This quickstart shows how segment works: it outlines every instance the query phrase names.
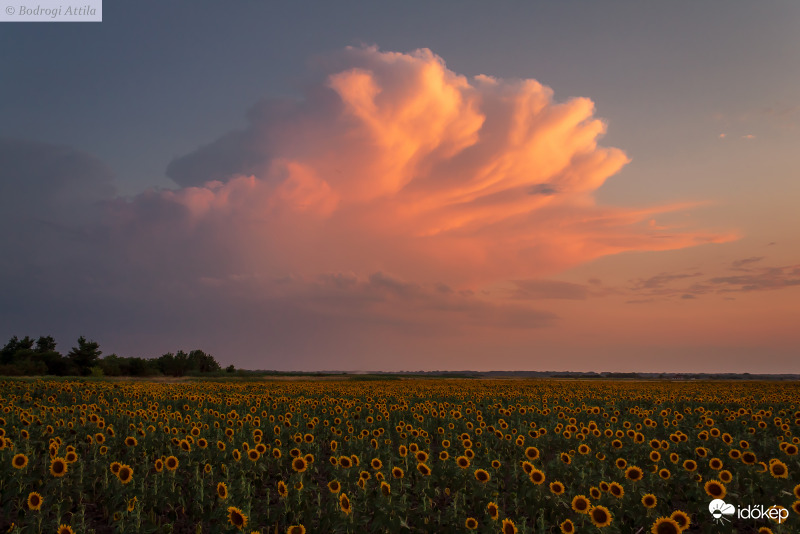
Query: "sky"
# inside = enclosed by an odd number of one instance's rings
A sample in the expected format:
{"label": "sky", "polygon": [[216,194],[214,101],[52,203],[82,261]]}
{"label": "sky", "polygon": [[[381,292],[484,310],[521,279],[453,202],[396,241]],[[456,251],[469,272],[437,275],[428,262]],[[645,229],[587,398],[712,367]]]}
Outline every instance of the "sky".
{"label": "sky", "polygon": [[151,357],[179,350],[204,349],[224,365],[276,370],[507,370],[800,373],[800,169],[796,155],[800,137],[800,3],[588,2],[291,2],[106,2],[101,23],[0,23],[0,337],[53,335],[65,354],[81,335],[97,341],[105,354]]}

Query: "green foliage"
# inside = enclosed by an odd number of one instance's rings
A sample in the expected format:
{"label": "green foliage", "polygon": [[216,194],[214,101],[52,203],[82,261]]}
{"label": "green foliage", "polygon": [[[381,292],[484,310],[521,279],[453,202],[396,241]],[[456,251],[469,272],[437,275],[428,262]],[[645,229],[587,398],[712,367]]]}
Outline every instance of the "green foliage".
{"label": "green foliage", "polygon": [[88,340],[82,335],[78,340],[77,346],[72,348],[69,354],[65,357],[56,350],[56,340],[51,336],[41,336],[36,340],[27,336],[21,339],[14,335],[0,351],[0,376],[39,376],[43,375],[62,376],[80,375],[97,377],[108,376],[126,376],[145,377],[163,375],[179,377],[189,375],[211,375],[223,371],[213,356],[198,349],[187,352],[168,353],[156,358],[122,357],[113,353],[101,358],[102,353],[97,342]]}

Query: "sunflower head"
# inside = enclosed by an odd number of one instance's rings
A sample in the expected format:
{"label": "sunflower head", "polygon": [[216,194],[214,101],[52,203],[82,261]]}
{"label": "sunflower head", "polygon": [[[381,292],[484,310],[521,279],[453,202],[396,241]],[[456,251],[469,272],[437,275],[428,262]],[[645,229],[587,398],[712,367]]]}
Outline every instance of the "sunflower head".
{"label": "sunflower head", "polygon": [[66,474],[68,469],[68,465],[65,459],[60,457],[56,457],[51,461],[50,470],[51,475],[55,477],[62,477]]}
{"label": "sunflower head", "polygon": [[40,510],[43,502],[42,496],[37,492],[30,492],[27,499],[27,505],[30,510],[36,510],[36,511]]}
{"label": "sunflower head", "polygon": [[605,527],[610,525],[612,521],[612,516],[610,512],[607,507],[601,506],[595,506],[590,509],[589,516],[592,522],[596,527],[601,528]]}
{"label": "sunflower head", "polygon": [[492,520],[497,520],[499,515],[499,508],[497,504],[493,502],[489,502],[487,506],[487,510]]}
{"label": "sunflower head", "polygon": [[126,484],[130,483],[133,477],[133,471],[131,467],[127,465],[122,465],[118,471],[117,476],[121,483]]}
{"label": "sunflower head", "polygon": [[228,490],[227,485],[223,482],[219,482],[217,485],[216,490],[217,495],[221,501],[227,499],[228,495]]}
{"label": "sunflower head", "polygon": [[465,527],[469,530],[476,530],[478,527],[478,522],[475,518],[469,517],[465,520]]}
{"label": "sunflower head", "polygon": [[642,503],[645,508],[651,509],[655,507],[657,503],[657,499],[655,495],[648,493],[643,496],[641,500]]}
{"label": "sunflower head", "polygon": [[575,528],[573,522],[568,519],[564,521],[559,525],[562,534],[574,534],[575,532]]}
{"label": "sunflower head", "polygon": [[571,504],[572,509],[577,512],[583,514],[588,514],[590,509],[591,505],[588,499],[583,495],[578,495],[573,498]]}
{"label": "sunflower head", "polygon": [[514,523],[511,519],[503,519],[502,524],[502,534],[517,534],[518,530]]}
{"label": "sunflower head", "polygon": [[681,534],[682,529],[676,521],[670,517],[659,517],[651,527],[651,534]]}
{"label": "sunflower head", "polygon": [[349,499],[345,493],[341,493],[339,497],[339,502],[340,510],[346,514],[350,514],[352,510],[351,505]]}
{"label": "sunflower head", "polygon": [[704,484],[704,489],[707,494],[714,499],[723,499],[726,495],[726,489],[725,485],[721,482],[717,480],[709,480]]}
{"label": "sunflower head", "polygon": [[25,454],[20,453],[15,455],[12,459],[12,466],[17,469],[21,469],[25,468],[28,464],[29,460]]}
{"label": "sunflower head", "polygon": [[232,506],[227,508],[228,514],[228,519],[231,525],[236,527],[237,529],[242,530],[246,525],[248,520],[247,516],[243,513],[241,509]]}
{"label": "sunflower head", "polygon": [[691,522],[690,516],[686,513],[680,510],[675,510],[669,517],[674,520],[679,526],[683,530],[687,529],[690,526]]}

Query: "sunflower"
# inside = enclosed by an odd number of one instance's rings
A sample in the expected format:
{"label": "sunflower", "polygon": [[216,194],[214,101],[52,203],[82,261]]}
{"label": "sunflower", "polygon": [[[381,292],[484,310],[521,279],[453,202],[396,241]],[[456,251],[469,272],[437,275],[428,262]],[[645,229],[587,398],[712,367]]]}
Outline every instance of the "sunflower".
{"label": "sunflower", "polygon": [[133,475],[133,471],[131,467],[127,465],[123,464],[120,468],[117,474],[118,478],[122,484],[127,484],[132,481]]}
{"label": "sunflower", "polygon": [[115,476],[118,472],[122,465],[121,463],[115,461],[110,464],[110,470]]}
{"label": "sunflower", "polygon": [[138,445],[138,442],[136,438],[132,436],[130,436],[125,439],[125,445],[129,447],[134,447]]}
{"label": "sunflower", "polygon": [[302,525],[291,525],[287,530],[287,534],[306,534],[306,530],[304,526]]}
{"label": "sunflower", "polygon": [[538,469],[534,469],[530,472],[529,478],[533,483],[537,485],[541,485],[545,481],[546,477],[542,471]]}
{"label": "sunflower", "polygon": [[135,508],[138,498],[135,496],[127,502],[127,510],[128,512],[132,512]]}
{"label": "sunflower", "polygon": [[280,497],[284,497],[288,496],[288,488],[284,482],[283,481],[279,481],[277,485],[278,487],[278,492],[280,496]]}
{"label": "sunflower", "polygon": [[796,500],[792,505],[792,509],[796,514],[800,515],[800,500]]}
{"label": "sunflower", "polygon": [[499,516],[499,509],[498,505],[494,502],[490,502],[487,506],[487,511],[489,514],[492,520],[497,520]]}
{"label": "sunflower", "polygon": [[694,472],[697,468],[697,463],[693,460],[686,460],[683,462],[683,466],[686,472]]}
{"label": "sunflower", "polygon": [[502,524],[502,528],[501,532],[504,534],[514,534],[518,533],[518,530],[514,523],[511,519],[503,519]]}
{"label": "sunflower", "polygon": [[670,478],[671,477],[671,473],[669,469],[663,468],[658,471],[658,473],[659,477],[664,480],[666,480]]}
{"label": "sunflower", "polygon": [[675,510],[669,517],[674,520],[679,526],[683,530],[687,529],[690,526],[691,522],[690,516],[686,513],[680,510]]}
{"label": "sunflower", "polygon": [[232,506],[227,508],[228,514],[228,519],[231,525],[235,526],[237,529],[242,530],[246,526],[248,519],[246,515],[238,508]]}
{"label": "sunflower", "polygon": [[427,476],[431,475],[431,470],[429,466],[428,466],[424,463],[418,463],[417,468],[417,469],[423,476]]}
{"label": "sunflower", "polygon": [[161,459],[157,459],[155,462],[155,465],[154,465],[156,472],[162,472],[162,471],[164,467],[164,463]]}
{"label": "sunflower", "polygon": [[382,468],[382,464],[381,460],[377,458],[373,458],[370,462],[370,466],[375,470],[379,470]]}
{"label": "sunflower", "polygon": [[488,472],[482,469],[477,469],[474,473],[475,479],[482,483],[485,483],[489,481],[491,477],[490,476]]}
{"label": "sunflower", "polygon": [[722,499],[726,496],[727,492],[724,484],[717,480],[710,480],[705,483],[704,488],[705,492],[714,499]]}
{"label": "sunflower", "polygon": [[439,452],[439,458],[441,461],[445,461],[449,459],[449,454],[447,451],[443,450]]}
{"label": "sunflower", "polygon": [[23,452],[15,455],[12,459],[12,466],[17,469],[21,469],[25,468],[28,464],[29,460],[27,456]]}
{"label": "sunflower", "polygon": [[529,475],[532,473],[535,468],[533,464],[527,461],[522,461],[521,464],[524,472]]}
{"label": "sunflower", "polygon": [[800,484],[799,484],[794,487],[793,492],[794,496],[798,499],[800,499]]}
{"label": "sunflower", "polygon": [[422,462],[423,463],[427,461],[428,459],[428,453],[424,451],[419,450],[415,453],[415,457],[418,462]]}
{"label": "sunflower", "polygon": [[491,463],[492,467],[495,469],[499,469],[501,466],[501,462],[498,460],[493,460]]}
{"label": "sunflower", "polygon": [[224,500],[227,499],[228,495],[228,490],[227,485],[223,482],[219,482],[216,487],[216,492],[220,500]]}
{"label": "sunflower", "polygon": [[722,461],[718,458],[712,458],[709,462],[709,467],[714,470],[718,470],[722,469],[723,465]]}
{"label": "sunflower", "polygon": [[232,456],[234,460],[238,462],[241,458],[241,453],[238,449],[234,449],[232,452]]}
{"label": "sunflower", "polygon": [[165,463],[165,467],[170,471],[175,471],[179,465],[179,461],[176,457],[171,455],[166,458]]}
{"label": "sunflower", "polygon": [[625,459],[621,458],[616,458],[615,463],[616,467],[621,470],[625,469],[627,465],[627,461]]}
{"label": "sunflower", "polygon": [[61,524],[58,528],[56,534],[75,534],[73,529],[68,525]]}
{"label": "sunflower", "polygon": [[653,534],[680,534],[682,530],[679,524],[673,519],[669,517],[659,517],[652,526],[650,532]]}
{"label": "sunflower", "polygon": [[352,460],[350,457],[346,456],[340,456],[338,462],[340,466],[344,468],[348,468],[352,466],[353,464]]}
{"label": "sunflower", "polygon": [[540,452],[537,447],[530,446],[525,449],[525,456],[530,460],[535,460],[540,457]]}
{"label": "sunflower", "polygon": [[65,459],[60,457],[56,457],[51,461],[50,470],[51,475],[55,477],[62,477],[66,474],[68,469],[68,465]]}
{"label": "sunflower", "polygon": [[719,472],[719,479],[724,483],[730,483],[732,480],[733,476],[731,472],[727,470],[723,470]]}
{"label": "sunflower", "polygon": [[456,458],[456,463],[460,468],[465,469],[469,467],[470,465],[470,459],[465,456],[460,456]]}
{"label": "sunflower", "polygon": [[575,534],[575,527],[573,523],[570,519],[566,519],[566,520],[562,522],[559,526],[562,534]]}
{"label": "sunflower", "polygon": [[610,512],[607,507],[601,506],[595,506],[590,509],[589,514],[590,519],[595,526],[599,528],[605,527],[611,524],[612,520],[612,516]]}
{"label": "sunflower", "polygon": [[582,495],[577,495],[572,499],[571,504],[572,509],[576,512],[583,514],[588,514],[591,504],[589,500],[586,496]]}
{"label": "sunflower", "polygon": [[248,459],[254,462],[258,460],[260,457],[260,453],[255,449],[249,449],[247,453]]}
{"label": "sunflower", "polygon": [[469,517],[465,520],[465,527],[469,530],[476,530],[478,527],[478,522],[475,518]]}
{"label": "sunflower", "polygon": [[345,493],[341,493],[339,497],[339,502],[340,510],[346,514],[350,514],[352,511],[351,505],[349,499]]}
{"label": "sunflower", "polygon": [[381,490],[382,495],[386,496],[387,497],[391,495],[391,487],[388,483],[384,481],[385,482],[381,482],[380,490]]}
{"label": "sunflower", "polygon": [[564,485],[559,481],[554,481],[549,484],[549,488],[551,493],[555,495],[561,495],[564,493],[565,489]]}
{"label": "sunflower", "polygon": [[625,477],[630,480],[634,482],[641,480],[643,477],[643,471],[639,467],[635,466],[631,466],[626,469],[625,473]]}
{"label": "sunflower", "polygon": [[786,465],[782,461],[778,460],[771,460],[769,466],[770,475],[774,478],[788,478],[788,469]]}
{"label": "sunflower", "polygon": [[565,464],[570,465],[572,460],[571,457],[568,453],[564,453],[562,452],[559,457],[561,461]]}
{"label": "sunflower", "polygon": [[657,499],[655,495],[648,493],[643,496],[641,500],[644,507],[651,509],[655,507],[657,503]]}
{"label": "sunflower", "polygon": [[760,527],[757,532],[757,534],[774,534],[773,532],[770,528],[766,527]]}
{"label": "sunflower", "polygon": [[404,477],[404,470],[399,467],[393,467],[392,470],[392,476],[395,478],[399,479]]}
{"label": "sunflower", "polygon": [[609,491],[614,497],[621,498],[624,496],[625,492],[623,486],[616,482],[612,482],[609,486]]}
{"label": "sunflower", "polygon": [[36,510],[36,511],[40,510],[43,502],[42,496],[37,492],[30,492],[27,499],[27,505],[30,510]]}

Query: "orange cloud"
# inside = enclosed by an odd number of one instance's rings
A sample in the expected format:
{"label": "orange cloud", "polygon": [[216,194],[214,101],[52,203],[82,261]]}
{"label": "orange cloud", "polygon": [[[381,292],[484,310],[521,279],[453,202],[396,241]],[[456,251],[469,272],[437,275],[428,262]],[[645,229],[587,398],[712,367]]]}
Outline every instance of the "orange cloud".
{"label": "orange cloud", "polygon": [[505,80],[482,75],[469,79],[448,69],[443,59],[424,48],[407,54],[381,51],[374,47],[348,48],[317,62],[316,79],[301,101],[263,101],[250,113],[248,129],[230,134],[171,164],[170,173],[187,188],[160,193],[163,203],[183,207],[193,232],[208,231],[203,247],[221,246],[228,255],[228,268],[275,277],[290,275],[312,279],[322,273],[351,272],[363,277],[376,272],[390,272],[404,280],[422,284],[446,283],[458,289],[483,287],[496,281],[545,276],[604,255],[630,251],[667,250],[732,239],[736,236],[649,224],[655,214],[692,208],[693,204],[632,208],[597,205],[592,194],[630,160],[622,151],[597,145],[607,126],[594,115],[594,103],[585,97],[556,102],[551,89],[533,80]]}

